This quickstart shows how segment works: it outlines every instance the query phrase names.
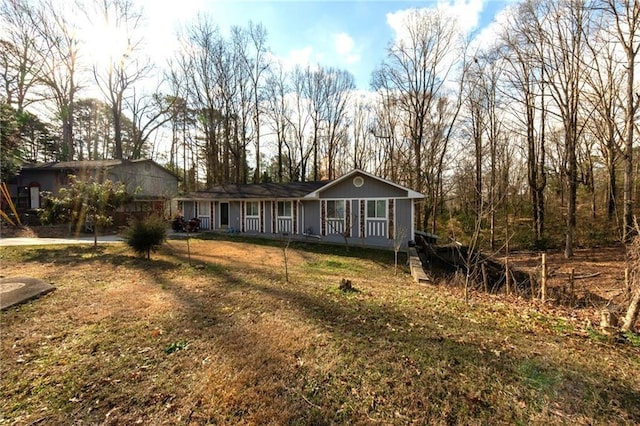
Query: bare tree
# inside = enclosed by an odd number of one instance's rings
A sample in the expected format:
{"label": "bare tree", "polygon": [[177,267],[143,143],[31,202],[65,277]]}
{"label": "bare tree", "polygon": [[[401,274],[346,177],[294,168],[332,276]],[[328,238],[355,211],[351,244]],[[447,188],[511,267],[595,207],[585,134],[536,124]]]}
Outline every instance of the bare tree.
{"label": "bare tree", "polygon": [[482,68],[476,56],[473,61],[468,64],[469,70],[467,73],[468,77],[465,82],[465,95],[467,114],[467,119],[470,136],[473,146],[475,162],[474,191],[474,209],[476,216],[476,221],[482,226],[482,217],[480,216],[483,210],[483,165],[484,145],[483,141],[486,126],[485,119],[487,112],[487,97],[484,91],[483,82],[484,77]]}
{"label": "bare tree", "polygon": [[[198,112],[198,122],[202,135],[203,151],[207,185],[218,184],[228,182],[228,166],[224,166],[224,158],[230,132],[229,122],[224,117],[225,105],[229,105],[229,96],[222,96],[222,92],[225,86],[220,72],[220,63],[224,64],[224,59],[228,57],[224,41],[217,26],[213,24],[207,16],[200,15],[182,36],[182,53],[177,59],[174,83],[177,93],[184,93],[183,97],[186,101],[184,106],[191,105],[194,111]],[[183,166],[186,173],[187,169],[186,146],[183,158]],[[184,82],[179,81],[181,77],[185,78]]]}
{"label": "bare tree", "polygon": [[626,85],[624,97],[625,101],[625,131],[623,160],[624,168],[624,186],[623,237],[625,241],[629,241],[634,230],[633,221],[633,200],[632,196],[633,172],[633,154],[634,132],[636,124],[637,112],[640,107],[640,93],[636,93],[635,80],[635,69],[640,49],[640,3],[633,0],[606,0],[607,10],[613,17],[616,38],[625,52]]}
{"label": "bare tree", "polygon": [[0,22],[5,30],[0,37],[0,78],[2,82],[3,93],[0,93],[0,98],[20,112],[34,100],[27,95],[38,82],[42,69],[41,58],[46,46],[38,28],[34,23],[36,12],[31,4],[23,0],[0,2]]}
{"label": "bare tree", "polygon": [[305,98],[305,71],[298,67],[296,67],[291,75],[291,79],[292,113],[291,117],[288,119],[291,131],[291,138],[289,138],[295,147],[296,155],[298,161],[295,170],[290,170],[291,180],[295,181],[299,180],[304,182],[307,178],[307,168],[310,155],[313,151],[313,145],[309,148],[306,141],[307,135],[307,131],[310,119]]}
{"label": "bare tree", "polygon": [[77,36],[77,28],[72,24],[67,15],[67,10],[51,0],[47,0],[41,4],[33,18],[33,24],[37,26],[46,48],[40,52],[42,65],[40,80],[46,87],[49,94],[54,101],[57,115],[60,119],[62,124],[62,135],[61,160],[70,160],[74,158],[74,114],[75,98],[80,88],[78,80],[80,41]]}
{"label": "bare tree", "polygon": [[114,158],[122,159],[125,155],[123,148],[123,111],[125,103],[125,98],[131,89],[149,74],[153,67],[148,58],[142,57],[143,39],[138,33],[143,21],[142,11],[136,7],[132,0],[101,0],[94,4],[95,10],[87,11],[89,18],[101,27],[112,28],[113,32],[124,32],[126,40],[119,50],[108,51],[109,57],[104,68],[99,64],[93,64],[93,78],[110,106],[113,117],[114,133]]}
{"label": "bare tree", "polygon": [[[395,91],[390,88],[388,84],[383,84],[377,91],[379,101],[373,101],[373,122],[370,130],[373,137],[375,145],[374,149],[373,170],[376,174],[397,182],[399,179],[400,168],[396,166],[399,164],[407,164],[409,160],[407,152],[409,150],[404,145],[404,139],[401,134],[401,111],[396,100]],[[377,78],[384,78],[384,74],[379,74]]]}
{"label": "bare tree", "polygon": [[167,97],[163,97],[159,90],[155,93],[150,95],[137,96],[137,92],[134,87],[132,91],[132,95],[126,102],[127,108],[131,113],[133,127],[132,128],[132,135],[130,155],[130,159],[137,159],[142,158],[150,151],[149,141],[149,137],[172,118],[166,113],[174,108],[172,102],[177,102],[177,98]]}
{"label": "bare tree", "polygon": [[584,61],[586,50],[586,38],[590,35],[589,22],[589,8],[585,2],[576,0],[526,0],[519,10],[522,20],[528,23],[528,30],[534,37],[531,44],[537,51],[536,57],[542,59],[540,81],[543,87],[548,87],[554,107],[546,111],[554,114],[561,124],[563,133],[563,172],[566,177],[568,194],[566,221],[565,255],[568,259],[573,256],[574,238],[576,223],[577,191],[577,151],[584,127],[585,119],[581,115],[583,108],[582,104],[586,81],[586,67]]}
{"label": "bare tree", "polygon": [[448,101],[445,84],[449,81],[456,62],[452,58],[459,52],[460,45],[455,22],[437,11],[423,9],[419,10],[414,9],[409,12],[404,23],[403,29],[406,35],[398,39],[389,47],[386,59],[374,73],[371,84],[375,90],[395,94],[395,101],[402,112],[402,134],[406,136],[411,147],[412,155],[412,170],[415,188],[426,193],[426,205],[422,212],[422,225],[426,228],[431,217],[435,220],[441,181],[443,160],[446,153],[453,120],[457,117],[458,108],[451,109],[452,104]]}
{"label": "bare tree", "polygon": [[347,71],[333,68],[329,68],[326,73],[323,84],[325,88],[326,101],[324,104],[325,109],[324,117],[326,121],[326,155],[327,173],[326,177],[331,180],[348,170],[337,170],[340,156],[344,158],[347,154],[347,130],[349,123],[347,109],[350,105],[350,101],[352,92],[355,88],[355,84],[353,75]]}
{"label": "bare tree", "polygon": [[289,90],[286,74],[280,64],[274,64],[267,72],[268,74],[265,86],[265,101],[266,107],[265,112],[268,118],[268,125],[275,136],[276,148],[276,160],[277,164],[276,179],[279,183],[285,181],[284,166],[283,161],[287,160],[287,180],[290,180],[292,176],[291,172],[293,168],[293,157],[294,153],[290,145],[287,141],[287,136],[289,123],[288,118],[291,113],[286,97]]}
{"label": "bare tree", "polygon": [[[182,173],[186,177],[186,172],[189,167],[187,163],[190,156],[187,154],[195,150],[190,146],[194,139],[191,134],[195,131],[196,125],[196,117],[195,110],[189,106],[188,102],[189,94],[189,76],[183,72],[189,68],[185,65],[189,63],[188,58],[182,57],[170,61],[165,80],[168,84],[171,94],[167,96],[167,104],[171,106],[166,112],[169,119],[171,134],[171,144],[169,150],[169,167],[178,174]],[[183,190],[188,191],[193,188],[190,184],[190,179],[182,179]]]}
{"label": "bare tree", "polygon": [[244,57],[245,65],[248,69],[251,83],[252,102],[253,112],[252,112],[256,167],[253,178],[254,183],[260,180],[261,174],[261,129],[262,123],[261,118],[263,110],[262,104],[265,98],[265,94],[264,77],[272,65],[269,61],[267,55],[269,51],[267,45],[267,32],[262,24],[255,24],[249,21],[247,32],[250,40],[251,54]]}
{"label": "bare tree", "polygon": [[310,118],[312,129],[311,151],[312,153],[312,180],[317,182],[320,178],[319,158],[321,129],[325,118],[326,104],[327,100],[325,83],[326,75],[325,69],[321,67],[314,70],[308,66],[304,72],[304,80],[303,93],[307,102],[307,112]]}
{"label": "bare tree", "polygon": [[352,128],[352,137],[353,147],[351,167],[364,170],[369,169],[374,166],[373,162],[374,156],[373,137],[372,133],[373,117],[372,111],[373,107],[369,101],[363,97],[361,97],[355,100],[353,108]]}
{"label": "bare tree", "polygon": [[607,172],[606,193],[606,203],[607,217],[610,222],[614,219],[616,211],[616,203],[618,194],[616,166],[621,155],[621,134],[618,117],[625,116],[624,111],[619,101],[619,88],[623,86],[623,70],[620,62],[617,57],[618,46],[612,42],[609,32],[609,20],[597,21],[598,26],[597,31],[593,36],[587,39],[588,46],[590,51],[589,60],[590,67],[586,76],[590,90],[585,91],[585,100],[594,112],[589,123],[589,130],[599,142],[600,151],[605,163]]}
{"label": "bare tree", "polygon": [[546,158],[547,154],[546,131],[546,103],[544,87],[542,48],[535,26],[535,20],[530,19],[530,15],[536,11],[529,2],[523,2],[507,24],[502,35],[504,45],[503,56],[507,65],[505,72],[506,81],[510,87],[506,89],[506,93],[520,105],[519,114],[515,114],[514,118],[524,126],[524,137],[526,144],[527,178],[532,206],[533,231],[538,242],[542,240],[545,227],[545,191],[547,184]]}

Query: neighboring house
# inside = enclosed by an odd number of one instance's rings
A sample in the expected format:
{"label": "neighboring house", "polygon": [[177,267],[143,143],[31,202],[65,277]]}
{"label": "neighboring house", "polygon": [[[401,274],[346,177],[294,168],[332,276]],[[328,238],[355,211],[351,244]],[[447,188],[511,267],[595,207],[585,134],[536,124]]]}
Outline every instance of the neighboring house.
{"label": "neighboring house", "polygon": [[297,239],[308,238],[337,243],[359,244],[365,246],[393,248],[395,242],[400,242],[401,247],[406,247],[408,241],[413,239],[415,228],[415,200],[422,199],[424,195],[360,170],[355,170],[332,181],[223,185],[177,197],[178,207],[186,219],[198,217],[202,230],[225,230],[232,232],[278,236],[285,234]]}
{"label": "neighboring house", "polygon": [[170,215],[170,201],[178,192],[178,176],[148,158],[138,160],[111,160],[75,161],[44,163],[28,163],[24,164],[15,179],[8,185],[16,206],[21,210],[31,210],[41,208],[42,192],[50,192],[57,196],[60,189],[68,184],[70,175],[75,175],[79,179],[91,177],[101,181],[108,179],[115,182],[123,182],[129,194],[135,194],[133,202],[125,207],[116,216],[116,222],[122,223],[125,215],[140,212],[149,212],[153,211],[165,215]]}

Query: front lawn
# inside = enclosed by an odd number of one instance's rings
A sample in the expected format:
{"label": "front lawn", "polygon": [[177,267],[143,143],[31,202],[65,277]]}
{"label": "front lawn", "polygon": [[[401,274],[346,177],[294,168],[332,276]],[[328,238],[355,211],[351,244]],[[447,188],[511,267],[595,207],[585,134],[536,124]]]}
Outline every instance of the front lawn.
{"label": "front lawn", "polygon": [[[629,342],[616,342],[576,318],[554,315],[551,309],[539,309],[531,302],[500,296],[472,295],[472,302],[465,305],[461,290],[444,285],[418,286],[404,270],[394,276],[393,252],[323,247],[295,243],[288,251],[289,282],[285,283],[282,246],[277,240],[265,245],[249,240],[190,240],[191,265],[185,240],[172,240],[148,261],[136,258],[125,245],[91,246],[1,247],[2,276],[29,275],[50,282],[58,289],[45,297],[0,313],[0,424],[321,424],[640,424],[640,349]],[[350,279],[356,291],[344,292],[338,288],[342,279]]]}

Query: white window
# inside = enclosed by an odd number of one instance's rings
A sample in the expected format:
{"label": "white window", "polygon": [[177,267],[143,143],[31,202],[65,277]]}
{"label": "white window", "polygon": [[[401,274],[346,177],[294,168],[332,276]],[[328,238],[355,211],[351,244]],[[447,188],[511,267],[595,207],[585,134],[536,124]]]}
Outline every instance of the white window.
{"label": "white window", "polygon": [[345,219],[345,200],[328,200],[326,203],[326,215],[327,219]]}
{"label": "white window", "polygon": [[258,217],[259,215],[259,202],[255,201],[249,201],[245,203],[245,209],[247,218],[248,217]]}
{"label": "white window", "polygon": [[290,201],[279,201],[277,204],[277,209],[278,217],[292,217],[292,202]]}
{"label": "white window", "polygon": [[386,218],[387,206],[387,200],[367,200],[367,218],[378,218],[382,219]]}

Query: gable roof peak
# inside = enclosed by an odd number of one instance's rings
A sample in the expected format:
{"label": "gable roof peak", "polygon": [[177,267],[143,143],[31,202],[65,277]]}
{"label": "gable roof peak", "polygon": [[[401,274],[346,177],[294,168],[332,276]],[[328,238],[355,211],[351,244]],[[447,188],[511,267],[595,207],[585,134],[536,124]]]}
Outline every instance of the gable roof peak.
{"label": "gable roof peak", "polygon": [[356,168],[329,182],[322,187],[308,194],[305,198],[315,199],[319,197],[319,193],[324,191],[338,184],[347,180],[357,174],[361,174],[371,179],[377,180],[407,192],[407,198],[415,199],[424,198],[424,194],[422,194],[409,188],[403,186],[391,181],[372,174],[358,168]]}

